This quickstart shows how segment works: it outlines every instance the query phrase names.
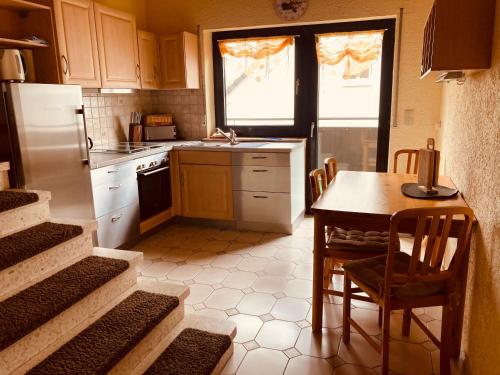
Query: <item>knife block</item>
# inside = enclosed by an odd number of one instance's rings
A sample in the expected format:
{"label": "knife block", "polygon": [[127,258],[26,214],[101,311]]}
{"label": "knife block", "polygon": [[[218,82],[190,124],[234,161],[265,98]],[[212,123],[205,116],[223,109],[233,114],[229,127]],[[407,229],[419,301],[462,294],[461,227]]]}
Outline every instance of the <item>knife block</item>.
{"label": "knife block", "polygon": [[129,124],[129,136],[128,138],[129,142],[142,142],[142,125],[138,124]]}
{"label": "knife block", "polygon": [[418,184],[419,188],[427,194],[432,195],[437,194],[438,190],[434,188],[438,183],[440,156],[440,152],[435,149],[435,142],[433,138],[429,138],[427,141],[427,148],[419,150]]}

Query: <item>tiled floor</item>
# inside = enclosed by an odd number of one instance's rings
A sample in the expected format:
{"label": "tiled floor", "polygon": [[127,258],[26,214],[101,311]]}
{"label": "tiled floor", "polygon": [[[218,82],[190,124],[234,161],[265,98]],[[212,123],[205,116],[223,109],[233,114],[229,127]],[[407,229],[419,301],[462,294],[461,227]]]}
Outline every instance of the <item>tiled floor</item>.
{"label": "tiled floor", "polygon": [[[186,301],[186,312],[235,321],[238,328],[233,356],[224,370],[224,374],[303,374],[372,375],[380,373],[381,357],[358,333],[352,333],[350,345],[346,347],[341,341],[342,307],[340,297],[324,301],[324,330],[314,336],[311,331],[311,317],[313,221],[307,217],[293,236],[240,231],[181,224],[172,225],[135,246],[135,250],[143,251],[145,259],[140,269],[140,277],[182,283],[190,287],[190,295]],[[391,368],[394,374],[423,375],[439,373],[439,352],[435,346],[416,325],[412,324],[411,334],[407,338],[401,336],[401,314],[394,312],[391,321]],[[376,305],[354,301],[352,315],[371,335],[378,339],[381,331],[377,323],[378,314]],[[438,337],[440,328],[440,308],[428,308],[415,311]]]}

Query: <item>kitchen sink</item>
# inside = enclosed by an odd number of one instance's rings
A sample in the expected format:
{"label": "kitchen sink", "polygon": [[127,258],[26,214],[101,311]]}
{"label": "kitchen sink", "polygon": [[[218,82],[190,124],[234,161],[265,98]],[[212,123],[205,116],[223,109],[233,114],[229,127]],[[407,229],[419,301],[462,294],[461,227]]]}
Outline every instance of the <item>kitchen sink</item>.
{"label": "kitchen sink", "polygon": [[267,142],[243,142],[233,145],[228,142],[216,142],[212,141],[206,142],[199,141],[201,142],[194,142],[188,145],[184,145],[181,147],[195,147],[218,148],[256,148],[264,146],[268,144]]}

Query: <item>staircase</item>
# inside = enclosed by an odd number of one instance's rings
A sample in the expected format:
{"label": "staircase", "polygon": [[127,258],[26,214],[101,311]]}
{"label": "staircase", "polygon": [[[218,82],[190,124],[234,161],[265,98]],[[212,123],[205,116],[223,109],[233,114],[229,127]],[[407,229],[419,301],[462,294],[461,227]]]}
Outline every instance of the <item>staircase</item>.
{"label": "staircase", "polygon": [[[9,190],[5,184],[0,184],[0,374],[167,374],[219,374],[234,351],[232,341],[237,331],[232,322],[214,320],[206,317],[184,315],[184,300],[190,294],[187,286],[164,282],[138,282],[135,268],[142,262],[142,253],[92,247],[92,234],[96,229],[96,222],[51,219],[49,206],[50,196],[49,192]],[[0,181],[5,181],[6,165],[0,162]]]}

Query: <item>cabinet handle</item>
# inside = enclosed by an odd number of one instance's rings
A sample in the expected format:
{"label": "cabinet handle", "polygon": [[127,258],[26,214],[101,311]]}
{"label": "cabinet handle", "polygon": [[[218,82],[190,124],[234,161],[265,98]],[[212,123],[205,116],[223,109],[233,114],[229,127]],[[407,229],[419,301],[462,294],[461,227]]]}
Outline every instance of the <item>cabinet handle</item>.
{"label": "cabinet handle", "polygon": [[68,60],[67,59],[65,55],[62,55],[61,58],[64,63],[63,70],[63,74],[66,75],[68,74],[69,66]]}
{"label": "cabinet handle", "polygon": [[111,218],[111,222],[114,223],[118,222],[121,219],[122,215],[120,214],[121,215],[114,216]]}
{"label": "cabinet handle", "polygon": [[120,171],[117,169],[115,170],[108,170],[107,173],[110,174],[117,173]]}
{"label": "cabinet handle", "polygon": [[262,196],[254,195],[253,198],[260,199],[267,199],[270,197],[264,196]]}
{"label": "cabinet handle", "polygon": [[252,156],[252,159],[267,159],[267,157],[265,156]]}
{"label": "cabinet handle", "polygon": [[269,172],[269,170],[259,169],[254,169],[253,172]]}
{"label": "cabinet handle", "polygon": [[109,190],[111,191],[118,190],[121,186],[122,185],[117,185],[115,186],[109,186]]}
{"label": "cabinet handle", "polygon": [[136,66],[136,71],[137,79],[140,79],[140,66],[138,63]]}

